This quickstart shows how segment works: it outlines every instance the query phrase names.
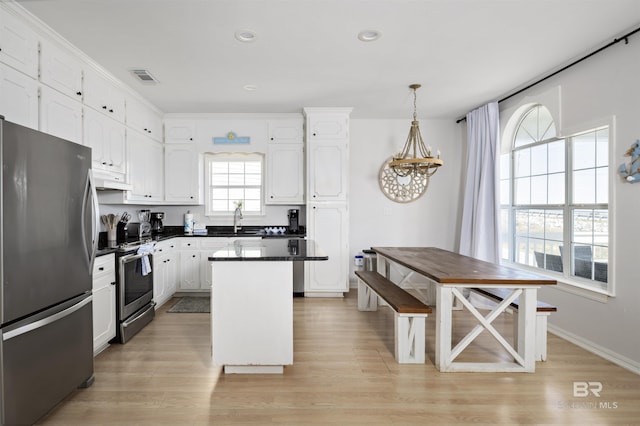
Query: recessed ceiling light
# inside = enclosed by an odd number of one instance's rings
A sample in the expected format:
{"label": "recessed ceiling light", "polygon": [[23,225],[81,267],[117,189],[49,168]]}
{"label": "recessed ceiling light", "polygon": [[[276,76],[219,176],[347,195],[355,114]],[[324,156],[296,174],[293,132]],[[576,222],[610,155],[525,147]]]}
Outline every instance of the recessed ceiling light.
{"label": "recessed ceiling light", "polygon": [[240,30],[235,32],[235,37],[238,41],[245,42],[251,42],[255,41],[257,37],[256,33],[250,30]]}
{"label": "recessed ceiling light", "polygon": [[376,30],[362,30],[364,31],[360,31],[358,35],[358,39],[364,42],[369,42],[378,40],[381,36],[381,32]]}
{"label": "recessed ceiling light", "polygon": [[243,89],[250,92],[258,90],[256,85],[248,84],[244,86],[243,85]]}

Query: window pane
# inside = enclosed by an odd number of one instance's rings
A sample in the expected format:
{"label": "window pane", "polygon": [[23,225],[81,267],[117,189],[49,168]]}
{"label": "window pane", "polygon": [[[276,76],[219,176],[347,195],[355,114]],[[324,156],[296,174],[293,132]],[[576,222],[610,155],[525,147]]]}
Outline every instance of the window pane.
{"label": "window pane", "polygon": [[260,185],[262,180],[262,176],[259,174],[247,174],[249,175],[245,175],[245,184],[248,186],[258,186]]}
{"label": "window pane", "polygon": [[548,173],[565,172],[565,140],[553,142],[548,144]]}
{"label": "window pane", "polygon": [[[244,199],[244,188],[236,188],[230,187],[229,190],[229,200],[234,202],[239,201],[243,201]],[[235,211],[235,206],[234,209]]]}
{"label": "window pane", "polygon": [[556,173],[548,176],[548,204],[565,204],[565,173]]}
{"label": "window pane", "polygon": [[573,236],[572,241],[575,243],[586,244],[590,245],[593,244],[593,223],[594,221],[593,210],[576,209],[573,213],[573,221],[572,225],[573,231]]}
{"label": "window pane", "polygon": [[501,154],[500,157],[500,178],[503,179],[509,179],[510,173],[510,155],[508,154]]}
{"label": "window pane", "polygon": [[538,141],[538,108],[532,108],[524,117],[520,125],[516,134],[515,143],[515,147],[521,146],[532,143]]}
{"label": "window pane", "polygon": [[245,173],[250,174],[260,174],[261,172],[261,163],[255,161],[245,162]]}
{"label": "window pane", "polygon": [[606,129],[598,130],[596,133],[596,166],[608,166],[608,154],[609,136],[609,132],[607,127]]}
{"label": "window pane", "polygon": [[551,138],[556,136],[555,125],[552,117],[550,111],[546,107],[542,106],[538,106],[538,141],[543,140]]}
{"label": "window pane", "polygon": [[510,259],[509,246],[510,231],[509,224],[509,209],[503,207],[500,211],[500,251],[502,259]]}
{"label": "window pane", "polygon": [[229,178],[227,174],[214,174],[211,179],[211,185],[218,186],[227,186],[229,182]]}
{"label": "window pane", "polygon": [[524,149],[515,152],[515,156],[514,175],[516,177],[522,177],[530,175],[530,149]]}
{"label": "window pane", "polygon": [[587,133],[587,134],[576,136],[572,138],[573,162],[573,170],[576,170],[595,167],[596,162],[595,159],[595,133]]}
{"label": "window pane", "polygon": [[586,169],[588,170],[575,171],[573,174],[573,204],[584,204],[595,203],[596,198],[595,195],[595,169]]}
{"label": "window pane", "polygon": [[225,162],[212,162],[211,165],[211,170],[213,174],[226,174],[228,173],[228,169],[229,163]]}
{"label": "window pane", "polygon": [[246,188],[245,193],[245,199],[250,200],[248,199],[255,200],[260,200],[261,193],[261,189],[259,188]]}
{"label": "window pane", "polygon": [[515,189],[514,187],[515,195],[515,204],[521,205],[526,204],[530,204],[530,178],[519,178],[515,180]]}
{"label": "window pane", "polygon": [[[563,241],[564,217],[562,210],[545,210],[545,239],[548,241],[552,241],[552,247],[556,247],[560,245]],[[559,250],[557,252],[559,255]]]}
{"label": "window pane", "polygon": [[531,204],[547,204],[547,175],[531,177]]}
{"label": "window pane", "polygon": [[231,174],[233,175],[229,175],[229,180],[228,182],[229,186],[243,186],[245,183],[245,175],[243,174]]}
{"label": "window pane", "polygon": [[229,173],[240,174],[244,174],[244,163],[242,162],[232,162],[230,163],[229,164]]}
{"label": "window pane", "polygon": [[214,211],[228,211],[228,202],[225,198],[225,200],[220,200],[212,199],[211,202],[211,209]]}
{"label": "window pane", "polygon": [[608,170],[607,166],[602,168],[596,168],[596,203],[604,204],[608,203]]}
{"label": "window pane", "polygon": [[543,145],[539,145],[531,148],[531,174],[534,175],[547,174],[547,145],[545,144]]}
{"label": "window pane", "polygon": [[212,188],[211,191],[211,197],[218,200],[223,199],[227,199],[228,197],[228,190],[225,186],[225,188]]}

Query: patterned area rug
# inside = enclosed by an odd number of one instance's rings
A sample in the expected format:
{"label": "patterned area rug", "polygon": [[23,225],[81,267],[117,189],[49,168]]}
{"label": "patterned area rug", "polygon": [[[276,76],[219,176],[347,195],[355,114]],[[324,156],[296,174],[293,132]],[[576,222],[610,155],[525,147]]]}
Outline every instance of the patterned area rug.
{"label": "patterned area rug", "polygon": [[210,297],[187,297],[183,297],[170,308],[167,312],[172,313],[210,313]]}

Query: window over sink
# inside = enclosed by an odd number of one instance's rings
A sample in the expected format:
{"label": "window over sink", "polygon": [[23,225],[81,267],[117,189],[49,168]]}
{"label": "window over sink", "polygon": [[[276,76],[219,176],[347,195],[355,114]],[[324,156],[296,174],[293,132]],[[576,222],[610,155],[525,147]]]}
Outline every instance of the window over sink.
{"label": "window over sink", "polygon": [[242,213],[249,215],[262,215],[264,208],[264,154],[258,153],[216,153],[205,155],[205,184],[206,192],[205,207],[207,216],[226,215],[233,214],[238,202],[242,202]]}

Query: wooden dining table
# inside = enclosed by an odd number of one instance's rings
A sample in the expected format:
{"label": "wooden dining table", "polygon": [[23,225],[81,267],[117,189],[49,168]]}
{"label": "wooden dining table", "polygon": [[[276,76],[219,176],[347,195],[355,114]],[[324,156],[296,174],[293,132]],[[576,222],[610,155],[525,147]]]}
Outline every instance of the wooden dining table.
{"label": "wooden dining table", "polygon": [[[397,264],[425,277],[436,285],[436,320],[435,365],[442,372],[535,372],[535,347],[537,296],[537,289],[543,286],[557,284],[557,281],[538,274],[480,260],[435,247],[371,247],[377,254],[377,271],[391,280],[390,265]],[[478,362],[456,362],[455,359],[484,331],[490,333],[512,357],[514,361]],[[464,288],[497,288],[509,290],[509,295],[486,314],[481,313],[463,294]],[[452,348],[453,307],[456,300],[469,311],[478,324]],[[491,324],[499,315],[507,310],[512,302],[519,299],[519,312],[517,316],[517,341],[512,344]]]}

